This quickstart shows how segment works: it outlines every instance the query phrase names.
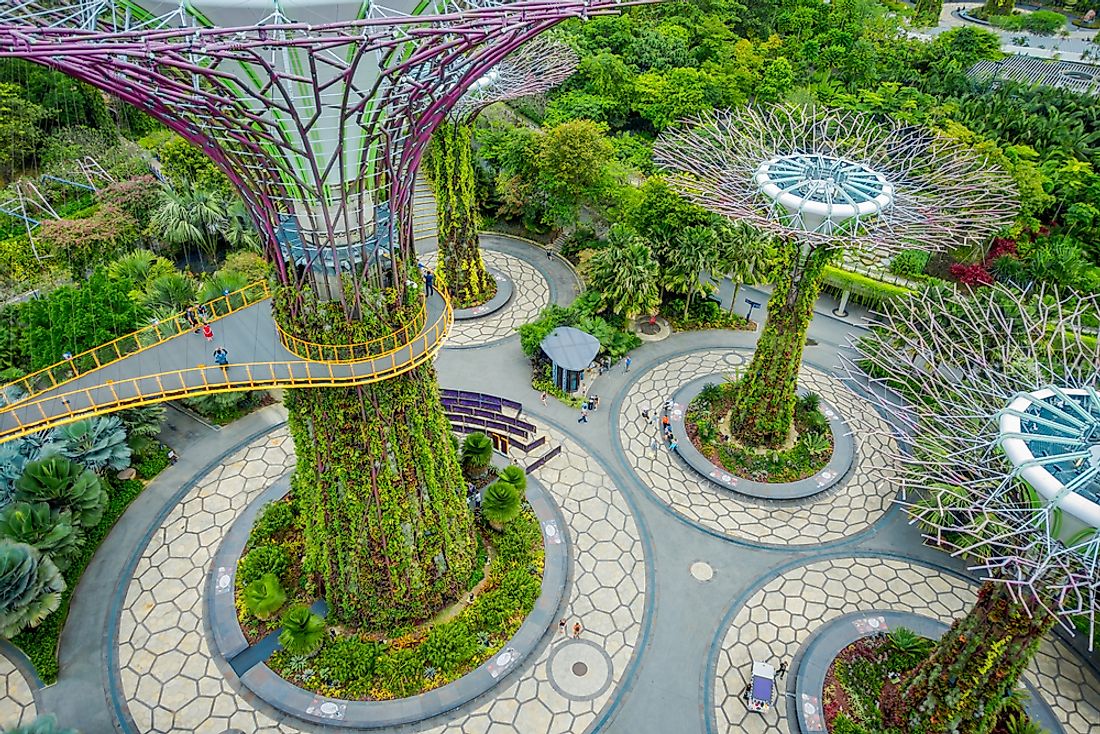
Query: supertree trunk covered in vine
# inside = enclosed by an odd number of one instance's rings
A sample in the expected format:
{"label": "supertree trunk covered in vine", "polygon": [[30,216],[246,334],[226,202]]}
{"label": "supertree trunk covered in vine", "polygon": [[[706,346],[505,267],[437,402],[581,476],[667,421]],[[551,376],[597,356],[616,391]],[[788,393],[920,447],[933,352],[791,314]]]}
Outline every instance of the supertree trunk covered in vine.
{"label": "supertree trunk covered in vine", "polygon": [[750,445],[778,446],[786,440],[793,424],[797,383],[806,336],[820,288],[822,271],[829,258],[829,250],[821,247],[802,254],[797,243],[785,242],[778,247],[781,259],[777,264],[777,270],[785,274],[776,283],[768,305],[768,315],[751,361],[739,383],[731,421],[731,429],[740,440]]}
{"label": "supertree trunk covered in vine", "polygon": [[436,198],[438,225],[439,257],[437,271],[440,280],[448,289],[457,307],[482,303],[495,295],[496,282],[485,269],[478,241],[480,222],[475,193],[475,176],[471,143],[473,130],[472,124],[446,120],[434,132],[426,159],[427,174]]}

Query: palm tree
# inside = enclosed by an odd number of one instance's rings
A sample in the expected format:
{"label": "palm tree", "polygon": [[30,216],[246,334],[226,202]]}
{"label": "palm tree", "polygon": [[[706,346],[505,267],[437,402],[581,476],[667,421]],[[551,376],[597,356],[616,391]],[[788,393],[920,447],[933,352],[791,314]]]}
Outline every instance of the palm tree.
{"label": "palm tree", "polygon": [[149,283],[142,298],[142,305],[150,309],[159,316],[164,317],[178,314],[194,303],[196,298],[196,284],[192,278],[182,273],[175,272],[157,278]]}
{"label": "palm tree", "polygon": [[220,231],[229,246],[235,249],[244,249],[258,252],[260,248],[260,239],[250,215],[242,200],[235,197],[228,206],[223,205],[225,212],[225,219],[221,222]]}
{"label": "palm tree", "polygon": [[198,243],[201,252],[214,259],[216,255],[217,243],[221,225],[226,215],[223,203],[217,196],[201,189],[175,191],[166,188],[161,206],[154,215],[151,224],[152,228],[166,242],[186,249],[192,243]]}
{"label": "palm tree", "polygon": [[493,445],[488,436],[480,432],[470,433],[465,437],[462,448],[462,466],[472,475],[477,477],[484,476],[492,460]]}
{"label": "palm tree", "polygon": [[166,259],[159,257],[149,250],[143,249],[138,249],[120,256],[111,262],[108,268],[108,274],[111,279],[129,281],[135,289],[143,290],[148,282],[160,276],[175,272],[174,266]]}
{"label": "palm tree", "polygon": [[668,291],[685,294],[686,298],[684,315],[686,319],[694,295],[705,296],[716,290],[712,282],[704,282],[701,277],[704,272],[712,273],[720,269],[722,258],[720,254],[718,235],[713,228],[701,226],[691,226],[685,228],[676,240],[666,244],[667,259],[663,275],[663,283]]}
{"label": "palm tree", "polygon": [[730,306],[731,312],[736,304],[741,285],[757,285],[763,282],[772,266],[774,255],[769,239],[756,229],[744,223],[738,222],[720,227],[720,253],[723,271],[728,274],[736,284]]}
{"label": "palm tree", "polygon": [[203,303],[211,301],[224,295],[241,289],[248,285],[247,277],[239,272],[221,270],[206,278],[203,283],[198,295],[199,302]]}
{"label": "palm tree", "polygon": [[601,293],[601,307],[628,318],[644,313],[653,313],[659,306],[660,300],[658,283],[659,267],[650,249],[633,231],[624,225],[616,224],[610,230],[608,244],[594,255],[588,264],[588,271],[593,289]]}

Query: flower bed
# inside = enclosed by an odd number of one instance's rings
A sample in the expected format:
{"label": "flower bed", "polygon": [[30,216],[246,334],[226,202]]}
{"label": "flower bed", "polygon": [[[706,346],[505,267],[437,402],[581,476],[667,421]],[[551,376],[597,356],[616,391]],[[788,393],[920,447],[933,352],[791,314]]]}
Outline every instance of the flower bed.
{"label": "flower bed", "polygon": [[834,441],[827,417],[820,410],[818,396],[810,393],[798,399],[795,412],[794,428],[791,439],[780,449],[757,449],[741,445],[731,437],[730,414],[736,396],[737,382],[720,385],[706,385],[685,411],[685,428],[692,443],[707,459],[734,475],[757,482],[774,483],[794,482],[816,474],[828,464],[833,452]]}
{"label": "flower bed", "polygon": [[[825,676],[822,701],[827,730],[833,734],[903,734],[905,727],[884,719],[899,709],[902,681],[926,659],[935,642],[904,628],[898,628],[888,634],[862,638],[848,645],[834,659]],[[1024,711],[1021,698],[1011,697],[1007,701],[992,734],[1008,734],[1012,732],[1037,732],[1042,730],[1026,728],[1031,722]]]}
{"label": "flower bed", "polygon": [[[469,594],[419,625],[383,630],[368,630],[330,624],[320,650],[309,656],[294,656],[284,651],[275,652],[266,663],[272,671],[301,688],[332,698],[363,701],[391,699],[416,695],[444,685],[468,673],[492,657],[516,633],[540,595],[544,553],[539,522],[526,505],[520,515],[497,532],[486,527],[480,528],[479,561],[469,581]],[[264,622],[249,612],[244,601],[244,585],[270,571],[282,582],[287,597],[280,610],[314,601],[301,568],[301,536],[292,494],[266,507],[256,522],[237,569],[237,610],[242,629],[251,643],[281,626],[277,609]]]}

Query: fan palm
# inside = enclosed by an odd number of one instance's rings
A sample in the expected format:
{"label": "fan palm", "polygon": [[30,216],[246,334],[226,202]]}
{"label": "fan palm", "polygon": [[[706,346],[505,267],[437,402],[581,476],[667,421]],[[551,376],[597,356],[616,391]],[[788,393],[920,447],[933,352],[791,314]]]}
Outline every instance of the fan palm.
{"label": "fan palm", "polygon": [[198,300],[205,303],[220,297],[228,293],[232,293],[241,289],[248,285],[248,281],[245,275],[234,271],[221,270],[205,279],[198,295]]}
{"label": "fan palm", "polygon": [[306,605],[298,605],[289,609],[283,616],[281,620],[283,629],[278,639],[284,650],[292,656],[301,656],[310,655],[317,651],[322,643],[325,629],[325,624],[323,618],[313,613]]}
{"label": "fan palm", "polygon": [[685,228],[674,242],[667,243],[665,249],[667,260],[662,277],[663,284],[667,290],[685,295],[684,317],[687,317],[693,297],[710,295],[715,289],[715,285],[709,281],[704,282],[701,277],[703,273],[712,273],[720,270],[721,260],[718,236],[713,228],[698,226],[692,226]]}
{"label": "fan palm", "polygon": [[494,530],[501,531],[506,523],[514,519],[519,514],[521,507],[520,493],[515,486],[506,481],[498,480],[489,485],[483,493],[480,512]]}
{"label": "fan palm", "polygon": [[179,272],[175,272],[155,278],[149,283],[142,297],[142,304],[160,316],[165,317],[177,314],[183,311],[190,305],[194,303],[196,298],[196,284],[192,278]]}
{"label": "fan palm", "polygon": [[286,600],[286,594],[277,576],[272,573],[266,573],[262,577],[251,583],[244,589],[243,595],[245,606],[249,612],[261,620],[269,619],[282,607]]}
{"label": "fan palm", "polygon": [[515,463],[503,468],[499,473],[498,481],[504,482],[512,486],[521,494],[526,490],[526,471]]}
{"label": "fan palm", "polygon": [[150,281],[167,274],[175,272],[174,266],[167,260],[158,256],[146,249],[138,249],[120,256],[111,262],[108,269],[109,277],[113,280],[126,280],[137,290],[143,290]]}
{"label": "fan palm", "polygon": [[201,189],[182,189],[178,191],[165,189],[163,202],[152,218],[151,227],[166,243],[187,249],[190,244],[197,244],[202,252],[214,259],[221,224],[226,215],[224,206],[217,196]]}
{"label": "fan palm", "polygon": [[660,302],[658,282],[659,267],[649,247],[630,229],[622,225],[615,225],[611,228],[608,245],[599,250],[588,263],[589,273],[593,289],[600,293],[602,308],[628,318],[644,313],[654,313]]}
{"label": "fan palm", "polygon": [[221,233],[231,248],[259,251],[260,247],[260,240],[250,215],[242,200],[238,199],[233,199],[232,203],[225,207],[225,215],[220,227]]}
{"label": "fan palm", "polygon": [[492,442],[486,434],[479,432],[475,432],[466,436],[463,442],[462,453],[462,467],[474,476],[484,476],[491,462],[493,449]]}

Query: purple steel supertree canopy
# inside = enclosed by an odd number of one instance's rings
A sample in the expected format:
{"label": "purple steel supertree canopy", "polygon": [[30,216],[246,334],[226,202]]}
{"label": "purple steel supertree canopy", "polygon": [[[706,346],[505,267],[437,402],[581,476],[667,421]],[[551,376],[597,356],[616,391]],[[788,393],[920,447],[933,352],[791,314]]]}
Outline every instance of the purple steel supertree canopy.
{"label": "purple steel supertree canopy", "polygon": [[[416,169],[433,130],[454,107],[476,111],[482,100],[500,98],[488,88],[512,89],[525,81],[498,64],[528,41],[565,19],[618,11],[621,4],[611,0],[530,0],[423,4],[405,0],[380,5],[334,0],[144,0],[137,2],[118,0],[10,0],[0,7],[0,56],[16,57],[51,66],[133,104],[198,146],[226,173],[248,205],[282,282],[298,287],[310,281],[322,298],[349,303],[345,282],[356,288],[403,282],[402,267],[412,243],[410,209]],[[341,281],[340,273],[357,272],[364,277]],[[491,84],[495,68],[503,84]]]}

